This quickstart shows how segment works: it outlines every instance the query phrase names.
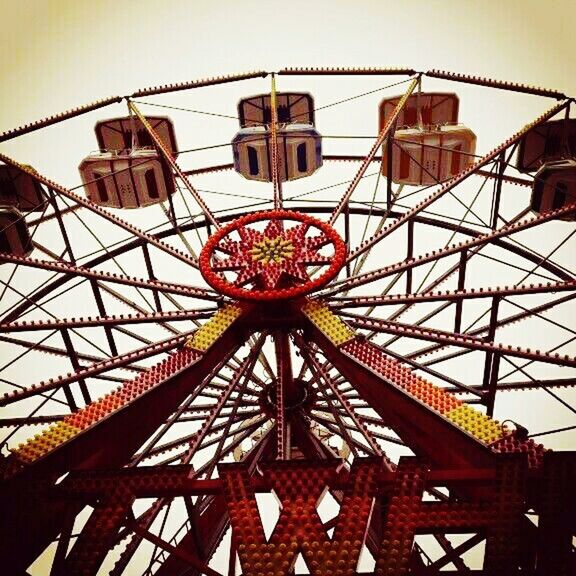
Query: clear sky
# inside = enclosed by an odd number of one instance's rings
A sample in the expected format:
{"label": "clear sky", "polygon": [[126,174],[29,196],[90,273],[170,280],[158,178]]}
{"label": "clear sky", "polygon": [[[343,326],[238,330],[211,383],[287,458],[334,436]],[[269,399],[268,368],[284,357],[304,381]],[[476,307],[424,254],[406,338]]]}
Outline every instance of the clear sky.
{"label": "clear sky", "polygon": [[414,0],[407,2],[384,0],[257,1],[155,0],[126,1],[98,0],[2,0],[3,35],[0,39],[0,131],[109,94],[129,94],[134,88],[257,68],[272,70],[285,66],[352,65],[405,65],[420,69],[441,68],[558,88],[576,95],[576,53],[573,40],[576,4],[573,0],[485,0],[481,2],[466,0]]}

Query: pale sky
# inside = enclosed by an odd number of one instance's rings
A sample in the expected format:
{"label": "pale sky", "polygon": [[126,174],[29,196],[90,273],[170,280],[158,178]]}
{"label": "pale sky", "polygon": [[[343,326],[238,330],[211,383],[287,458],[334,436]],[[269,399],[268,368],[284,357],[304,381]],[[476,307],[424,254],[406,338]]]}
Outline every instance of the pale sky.
{"label": "pale sky", "polygon": [[552,87],[576,95],[576,52],[573,41],[573,25],[576,18],[576,3],[572,0],[486,0],[482,2],[455,0],[416,0],[405,2],[384,0],[278,1],[212,1],[198,0],[157,2],[152,0],[116,2],[110,0],[2,1],[3,34],[0,40],[0,131],[110,94],[128,94],[136,88],[253,69],[275,70],[283,66],[409,66],[421,70],[438,68]]}

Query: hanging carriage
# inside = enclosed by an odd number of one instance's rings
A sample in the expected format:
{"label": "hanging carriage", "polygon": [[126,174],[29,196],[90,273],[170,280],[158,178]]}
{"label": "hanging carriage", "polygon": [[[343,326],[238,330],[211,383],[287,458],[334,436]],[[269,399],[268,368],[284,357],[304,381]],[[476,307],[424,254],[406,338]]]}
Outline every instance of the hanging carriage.
{"label": "hanging carriage", "polygon": [[[155,147],[151,136],[141,120],[136,115],[99,121],[95,127],[95,131],[100,151],[125,150],[136,148]],[[158,116],[146,116],[146,120],[174,158],[178,156],[178,150],[173,123],[168,117]]]}
{"label": "hanging carriage", "polygon": [[[277,131],[279,176],[282,181],[294,180],[313,174],[322,164],[321,136],[314,126],[314,104],[311,95],[304,93],[278,93],[276,97],[278,126]],[[232,141],[235,170],[248,179],[266,182],[272,181],[271,129],[270,124],[272,118],[270,93],[242,99],[238,105],[238,112],[241,128]]]}
{"label": "hanging carriage", "polygon": [[[456,94],[432,92],[428,93],[419,92],[408,97],[395,122],[392,150],[387,150],[388,142],[384,147],[382,174],[390,177],[394,183],[417,186],[444,182],[470,165],[475,151],[476,136],[470,129],[458,123],[459,100]],[[401,96],[382,100],[379,110],[380,131],[384,129],[400,101]]]}
{"label": "hanging carriage", "polygon": [[[97,122],[95,129],[100,151],[92,154],[83,160],[79,167],[87,197],[99,205],[116,208],[139,208],[163,202],[175,191],[174,177],[161,152],[157,150],[150,134],[140,119],[136,117],[124,117]],[[178,152],[172,121],[165,117],[146,117],[147,121],[163,143],[169,153],[175,158]]]}
{"label": "hanging carriage", "polygon": [[[406,128],[398,130],[394,133],[392,149],[392,161],[391,178],[396,183],[416,186],[421,185],[429,185],[446,181],[472,164],[476,143],[476,135],[469,129],[462,125],[446,125],[423,128]],[[387,150],[385,149],[382,165],[382,174],[388,177],[389,171]]]}
{"label": "hanging carriage", "polygon": [[[314,102],[312,96],[307,93],[284,92],[276,94],[277,112],[277,121],[282,124],[286,123],[307,124],[314,125],[315,121],[314,110]],[[238,115],[241,128],[253,126],[260,126],[269,125],[272,119],[271,108],[271,95],[267,93],[241,99],[238,105]]]}
{"label": "hanging carriage", "polygon": [[[516,166],[519,171],[525,173],[536,172],[532,186],[531,207],[534,212],[541,213],[562,208],[576,201],[576,119],[566,118],[559,120],[545,122],[530,129],[522,139],[519,145]],[[561,219],[572,221],[576,220],[576,214],[564,214]]]}
{"label": "hanging carriage", "polygon": [[44,209],[44,197],[40,185],[26,172],[16,167],[5,165],[0,165],[0,204],[13,206],[24,212],[37,211]]}
{"label": "hanging carriage", "polygon": [[5,205],[0,205],[0,252],[7,253],[16,256],[26,256],[30,255],[33,249],[32,240],[25,220],[23,215],[18,209],[13,206]]}
{"label": "hanging carriage", "polygon": [[94,153],[83,160],[79,168],[88,198],[97,204],[115,208],[139,208],[166,201],[169,195],[174,193],[175,189],[174,179],[156,150],[144,149],[135,149],[124,151],[114,151]]}
{"label": "hanging carriage", "polygon": [[[531,207],[534,212],[541,213],[562,208],[571,204],[576,204],[576,160],[562,160],[555,162],[548,162],[541,167],[536,174],[533,186],[533,190],[531,200]],[[564,220],[576,221],[576,211],[560,217]]]}
{"label": "hanging carriage", "polygon": [[[397,128],[408,127],[413,128],[419,126],[454,124],[458,122],[459,100],[455,93],[421,92],[407,97],[405,105],[397,117],[396,124]],[[379,108],[380,130],[383,129],[402,97],[397,96],[382,100]]]}
{"label": "hanging carriage", "polygon": [[555,161],[570,157],[576,157],[576,119],[562,119],[546,122],[534,127],[524,136],[519,145],[516,166],[519,171],[525,173],[535,172],[548,162]]}
{"label": "hanging carriage", "polygon": [[[322,164],[321,141],[320,134],[312,127],[304,124],[289,124],[277,131],[279,172],[279,176],[282,181],[293,180],[313,174]],[[268,128],[261,126],[240,129],[232,141],[235,169],[246,178],[266,182],[272,181],[271,156],[271,134]]]}

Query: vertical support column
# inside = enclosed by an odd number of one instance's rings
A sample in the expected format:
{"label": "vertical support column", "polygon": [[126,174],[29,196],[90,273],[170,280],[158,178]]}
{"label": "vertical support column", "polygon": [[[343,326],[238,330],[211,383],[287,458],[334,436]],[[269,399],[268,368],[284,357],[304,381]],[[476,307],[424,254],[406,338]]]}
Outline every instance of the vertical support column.
{"label": "vertical support column", "polygon": [[427,468],[413,458],[401,458],[397,471],[385,525],[382,543],[376,563],[375,576],[405,576],[409,575],[410,559],[415,535],[420,532],[425,533],[439,528],[443,531],[453,532],[460,531],[465,532],[486,529],[487,539],[484,567],[490,576],[508,576],[517,572],[523,547],[521,542],[525,492],[526,460],[521,454],[501,455],[498,461],[496,484],[489,499],[471,501],[423,502],[422,498],[426,484]]}
{"label": "vertical support column", "polygon": [[[487,407],[487,412],[490,417],[493,414],[497,388],[500,357],[501,356],[492,352],[487,352],[486,355],[483,380],[482,388],[486,391],[485,403]],[[486,338],[486,342],[494,343],[496,329],[498,325],[498,312],[500,301],[500,297],[493,297],[488,332]]]}
{"label": "vertical support column", "polygon": [[111,489],[112,494],[96,506],[67,558],[65,574],[69,576],[85,576],[95,574],[109,551],[114,544],[116,535],[133,503],[134,496],[120,486]]}
{"label": "vertical support column", "polygon": [[502,455],[497,462],[495,493],[492,500],[488,505],[490,517],[488,523],[484,564],[483,568],[487,573],[496,576],[509,576],[517,571],[525,547],[522,540],[525,503],[527,464],[527,459],[523,453]]}
{"label": "vertical support column", "polygon": [[[73,368],[77,373],[82,369],[79,363],[78,356],[72,344],[68,329],[62,328],[60,331],[65,347]],[[76,411],[78,408],[69,385],[63,387],[66,399],[72,411]],[[92,402],[84,379],[79,379],[79,384],[85,404]]]}
{"label": "vertical support column", "polygon": [[547,452],[544,456],[542,497],[539,525],[539,546],[536,575],[541,576],[553,575],[558,576],[570,576],[574,574],[574,555],[572,551],[572,539],[576,516],[576,492],[574,488],[576,481],[576,452]]}
{"label": "vertical support column", "polygon": [[271,145],[272,167],[272,177],[274,193],[274,209],[277,210],[282,209],[283,202],[282,193],[282,185],[280,175],[279,166],[278,143],[277,139],[278,125],[277,102],[276,93],[275,74],[272,72],[271,79]]}
{"label": "vertical support column", "polygon": [[60,533],[56,551],[52,565],[50,576],[67,576],[64,570],[65,560],[76,516],[75,511],[72,507],[68,507],[64,515],[65,517],[62,525],[62,529]]}
{"label": "vertical support column", "polygon": [[503,176],[506,166],[505,157],[505,153],[504,151],[500,153],[498,160],[498,173],[497,178],[494,185],[494,192],[492,208],[491,228],[494,230],[498,227],[498,217],[501,195]]}
{"label": "vertical support column", "polygon": [[[145,263],[149,279],[152,280],[156,280],[156,278],[153,269],[148,247],[147,244],[143,244],[142,249]],[[153,290],[153,296],[157,311],[160,312],[162,311],[162,307],[159,295],[158,290]]]}
{"label": "vertical support column", "polygon": [[[96,280],[90,280],[92,289],[97,306],[99,314],[102,318],[106,316],[106,311],[99,286]],[[112,356],[118,356],[118,351],[113,335],[111,327],[105,324],[104,329],[110,349]]]}
{"label": "vertical support column", "polygon": [[498,381],[499,367],[501,356],[500,354],[493,354],[490,370],[490,377],[488,387],[488,393],[486,397],[487,415],[491,417],[493,416]]}
{"label": "vertical support column", "polygon": [[[402,458],[397,468],[393,492],[389,502],[385,526],[378,557],[376,561],[375,574],[379,576],[404,576],[408,574],[410,558],[413,545],[415,525],[412,519],[420,508],[424,487],[426,469],[413,458]],[[402,507],[403,519],[398,518]]]}
{"label": "vertical support column", "polygon": [[276,416],[277,438],[277,459],[290,459],[290,424],[286,417],[286,404],[290,405],[294,405],[296,392],[292,371],[289,335],[285,332],[279,331],[274,334],[274,336],[277,370],[276,395]]}
{"label": "vertical support column", "polygon": [[232,534],[231,539],[229,553],[228,576],[236,576],[236,564],[237,548],[234,536]]}
{"label": "vertical support column", "polygon": [[[393,198],[392,197],[392,180],[393,168],[392,164],[393,158],[393,136],[395,129],[395,123],[392,130],[388,135],[386,142],[386,157],[387,173],[386,206],[386,210],[389,211],[392,209]],[[380,169],[382,170],[382,166]]]}
{"label": "vertical support column", "polygon": [[[407,250],[406,261],[413,257],[414,233],[414,220],[409,220],[407,228]],[[406,293],[411,295],[412,291],[413,268],[408,268],[406,272]]]}
{"label": "vertical support column", "polygon": [[[350,236],[350,211],[349,204],[347,204],[344,209],[344,213],[345,219],[344,223],[345,231],[345,240],[347,254],[350,250],[351,243]],[[348,259],[346,262],[346,276],[350,277],[352,273],[351,267],[351,263]]]}
{"label": "vertical support column", "polygon": [[[64,224],[61,211],[57,203],[57,199],[52,189],[50,187],[49,190],[48,199],[54,210],[58,223],[66,248],[70,261],[74,266],[76,263],[75,259],[70,241]],[[40,186],[39,182],[37,185]]]}
{"label": "vertical support column", "polygon": [[[459,291],[464,290],[465,282],[466,267],[468,256],[468,250],[463,250],[460,255],[459,269],[458,280],[458,286],[457,288]],[[456,305],[454,331],[457,334],[459,334],[461,330],[461,324],[463,303],[463,299],[461,298],[457,300]]]}

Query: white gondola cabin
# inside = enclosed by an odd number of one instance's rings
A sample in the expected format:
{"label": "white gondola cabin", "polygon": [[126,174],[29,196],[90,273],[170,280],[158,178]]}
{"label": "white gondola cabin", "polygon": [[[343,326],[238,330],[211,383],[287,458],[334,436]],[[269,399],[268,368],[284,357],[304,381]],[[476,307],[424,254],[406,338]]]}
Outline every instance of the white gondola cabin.
{"label": "white gondola cabin", "polygon": [[[95,130],[100,151],[125,150],[135,148],[154,147],[154,143],[150,134],[137,116],[123,117],[110,119],[97,122]],[[145,118],[174,158],[178,155],[178,151],[173,123],[168,117],[154,116],[146,116]]]}
{"label": "white gondola cabin", "polygon": [[[92,154],[83,160],[79,167],[86,195],[92,201],[100,205],[115,208],[139,208],[166,201],[175,190],[174,176],[162,153],[155,147],[152,138],[142,122],[137,116],[110,119],[98,122],[95,127],[96,134],[100,151]],[[146,119],[158,135],[174,159],[178,153],[173,124],[169,118],[163,117],[147,116]]]}
{"label": "white gondola cabin", "polygon": [[[313,174],[322,164],[321,136],[314,127],[314,102],[311,94],[286,92],[276,94],[277,133],[279,176],[281,181],[295,180]],[[270,124],[272,120],[271,95],[267,93],[242,99],[238,105],[238,114],[241,128],[232,141],[235,170],[248,179],[266,182],[272,181],[271,129]]]}
{"label": "white gondola cabin", "polygon": [[[398,115],[396,123],[396,128],[408,127],[412,128],[420,126],[454,124],[458,123],[459,99],[455,93],[421,93],[409,95],[405,105]],[[382,130],[393,113],[402,96],[397,96],[382,100],[379,109],[380,130]]]}
{"label": "white gondola cabin", "polygon": [[27,256],[32,252],[33,248],[32,240],[23,214],[13,206],[0,205],[0,252],[6,253],[17,256]]}
{"label": "white gondola cabin", "polygon": [[25,212],[42,210],[45,206],[45,199],[39,183],[29,174],[22,170],[14,166],[0,165],[0,205],[8,205],[13,206]]}
{"label": "white gondola cabin", "polygon": [[[571,204],[576,204],[576,160],[563,160],[555,162],[550,162],[541,167],[535,176],[531,201],[531,206],[532,210],[538,213],[542,213],[557,209],[562,208]],[[571,221],[576,221],[576,211],[561,217],[561,219]]]}
{"label": "white gondola cabin", "polygon": [[[281,181],[293,180],[311,175],[322,165],[321,138],[318,132],[310,125],[291,124],[280,127],[277,132],[279,175]],[[264,126],[256,126],[241,129],[234,138],[232,142],[235,170],[248,179],[268,182],[272,182],[271,138],[270,131]]]}
{"label": "white gondola cabin", "polygon": [[175,190],[174,179],[167,165],[156,150],[144,149],[132,149],[134,150],[101,152],[90,155],[82,161],[79,168],[87,197],[98,205],[116,208],[134,208],[143,207],[165,201]]}
{"label": "white gondola cabin", "polygon": [[524,173],[533,172],[539,169],[546,163],[576,156],[576,119],[563,119],[543,123],[533,128],[523,136],[519,145],[517,159],[517,167],[519,171]]}
{"label": "white gondola cabin", "polygon": [[[470,129],[462,125],[448,125],[423,128],[409,128],[397,130],[394,135],[392,150],[392,163],[391,178],[395,183],[415,186],[432,184],[446,181],[471,165],[476,144],[476,136]],[[385,146],[382,165],[382,172],[384,176],[389,176],[389,172],[387,146]]]}

